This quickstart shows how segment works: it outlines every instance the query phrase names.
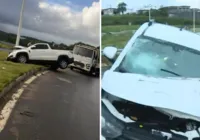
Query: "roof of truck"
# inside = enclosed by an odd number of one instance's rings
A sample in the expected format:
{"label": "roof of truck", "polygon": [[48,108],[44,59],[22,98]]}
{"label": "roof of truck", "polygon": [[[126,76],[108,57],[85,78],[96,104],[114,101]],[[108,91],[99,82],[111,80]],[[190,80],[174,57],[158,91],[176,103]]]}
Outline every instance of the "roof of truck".
{"label": "roof of truck", "polygon": [[79,46],[90,49],[95,50],[97,50],[99,48],[91,45],[90,45],[82,43],[78,43],[74,45],[76,46],[74,47]]}
{"label": "roof of truck", "polygon": [[200,35],[198,35],[198,34],[184,29],[180,29],[180,28],[168,25],[158,23],[154,23],[148,28],[144,34],[146,36],[152,37],[158,39],[159,39],[173,43],[187,47],[193,49],[200,51]]}

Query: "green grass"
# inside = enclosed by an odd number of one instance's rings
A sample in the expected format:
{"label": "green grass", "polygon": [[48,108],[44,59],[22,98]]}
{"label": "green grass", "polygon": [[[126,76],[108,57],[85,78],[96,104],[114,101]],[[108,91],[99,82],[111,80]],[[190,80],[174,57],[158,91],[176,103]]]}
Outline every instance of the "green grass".
{"label": "green grass", "polygon": [[13,46],[1,43],[0,44],[0,48],[12,49],[13,47]]}
{"label": "green grass", "polygon": [[[110,25],[106,26],[102,26],[102,33],[117,32],[128,30],[136,30],[141,26],[139,25]],[[200,32],[200,25],[196,25],[196,32]],[[181,25],[173,25],[171,26],[182,27],[182,25]],[[193,30],[192,26],[193,27],[191,24],[190,29],[191,30]]]}
{"label": "green grass", "polygon": [[[124,48],[125,46],[133,35],[133,33],[131,32],[127,32],[127,33],[112,35],[114,34],[107,34],[103,36],[102,37],[102,49],[106,47],[107,46],[114,46],[118,48]],[[130,25],[132,26],[126,25],[114,25],[112,26],[103,26],[102,28],[102,32],[106,33],[111,32],[117,32],[125,30],[131,30],[129,29],[133,30],[139,28],[139,26],[137,25]],[[102,57],[102,62],[108,64],[109,64],[109,61],[104,57]],[[197,25],[196,28],[196,32],[200,32],[200,25]],[[177,27],[182,27],[179,25],[173,25]],[[193,31],[193,30],[190,26],[190,30]]]}
{"label": "green grass", "polygon": [[[112,35],[114,34],[107,34],[103,36],[102,37],[102,49],[106,47],[107,46],[113,46],[119,48],[124,48],[125,46],[131,38],[133,36],[133,32],[127,32],[127,33]],[[110,63],[103,55],[102,58],[102,63],[104,63],[108,65],[110,65]]]}
{"label": "green grass", "polygon": [[6,58],[8,54],[5,52],[0,51],[0,92],[1,92],[3,88],[18,77],[29,71],[34,69],[38,69],[42,67],[37,65],[22,64],[9,62],[5,61]]}
{"label": "green grass", "polygon": [[114,25],[110,26],[102,26],[102,31],[103,33],[114,32],[118,32],[126,30],[137,30],[138,29],[140,25]]}
{"label": "green grass", "polygon": [[110,34],[105,34],[107,35],[102,36],[102,48],[106,47],[107,46],[114,46],[118,48],[124,48],[127,43],[133,35],[133,33],[131,32],[127,32],[129,33],[118,34],[114,35]]}

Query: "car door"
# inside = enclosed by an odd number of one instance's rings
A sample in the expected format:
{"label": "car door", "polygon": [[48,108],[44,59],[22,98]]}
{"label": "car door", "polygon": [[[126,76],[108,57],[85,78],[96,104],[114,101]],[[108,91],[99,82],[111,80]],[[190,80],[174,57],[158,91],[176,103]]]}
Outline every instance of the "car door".
{"label": "car door", "polygon": [[49,50],[49,49],[48,45],[44,44],[36,44],[32,47],[31,48],[29,54],[30,59],[33,60],[45,60],[48,54]]}

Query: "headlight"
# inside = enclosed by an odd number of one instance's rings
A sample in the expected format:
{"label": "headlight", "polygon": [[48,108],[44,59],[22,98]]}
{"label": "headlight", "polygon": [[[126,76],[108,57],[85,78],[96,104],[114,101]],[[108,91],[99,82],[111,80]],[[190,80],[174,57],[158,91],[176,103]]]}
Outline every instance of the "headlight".
{"label": "headlight", "polygon": [[86,68],[89,69],[90,68],[90,64],[86,64]]}
{"label": "headlight", "polygon": [[101,119],[102,135],[106,138],[115,138],[120,136],[121,134],[122,136],[122,132],[124,128],[124,126],[123,122],[122,122],[116,118],[115,118],[113,114],[110,113],[110,112],[104,104],[102,102],[102,114]]}
{"label": "headlight", "polygon": [[13,53],[11,51],[8,56],[9,57],[13,56]]}

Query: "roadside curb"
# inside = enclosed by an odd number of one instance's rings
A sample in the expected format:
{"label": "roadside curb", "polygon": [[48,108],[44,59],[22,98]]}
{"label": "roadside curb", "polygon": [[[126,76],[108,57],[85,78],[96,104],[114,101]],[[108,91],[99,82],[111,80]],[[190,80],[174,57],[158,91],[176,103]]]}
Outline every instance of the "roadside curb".
{"label": "roadside curb", "polygon": [[0,99],[2,98],[9,92],[14,88],[19,85],[27,79],[31,77],[32,76],[36,75],[37,73],[42,72],[46,70],[48,70],[48,68],[39,68],[41,69],[33,70],[32,70],[26,73],[21,76],[20,76],[14,80],[3,89],[0,93]]}

